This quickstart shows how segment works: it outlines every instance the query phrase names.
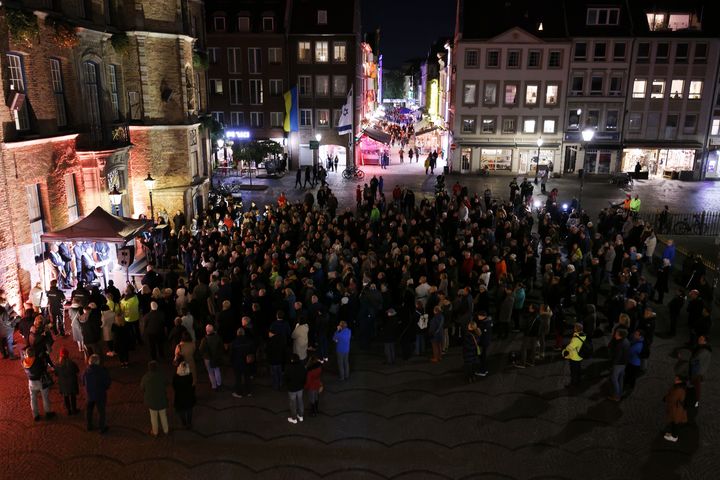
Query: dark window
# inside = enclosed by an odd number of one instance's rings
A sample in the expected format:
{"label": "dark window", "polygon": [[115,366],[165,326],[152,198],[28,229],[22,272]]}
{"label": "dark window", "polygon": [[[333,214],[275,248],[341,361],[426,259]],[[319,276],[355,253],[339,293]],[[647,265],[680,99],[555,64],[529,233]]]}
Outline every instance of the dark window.
{"label": "dark window", "polygon": [[601,61],[605,60],[606,56],[606,44],[604,43],[595,43],[594,46],[594,52],[593,59],[596,60],[601,60]]}
{"label": "dark window", "polygon": [[680,43],[676,45],[676,50],[675,63],[687,63],[689,51],[689,44],[685,43]]}
{"label": "dark window", "polygon": [[500,52],[497,50],[492,50],[487,52],[487,67],[495,68],[499,67],[500,59]]}
{"label": "dark window", "polygon": [[669,45],[668,43],[658,43],[656,46],[656,63],[665,63],[668,61]]}
{"label": "dark window", "polygon": [[613,55],[614,60],[624,60],[625,58],[626,48],[626,44],[623,42],[618,42],[614,44],[614,48]]}
{"label": "dark window", "polygon": [[551,51],[549,52],[549,56],[548,67],[551,68],[559,68],[561,65],[561,52],[556,50],[555,51]]}
{"label": "dark window", "polygon": [[649,43],[644,42],[638,44],[638,50],[637,59],[638,63],[646,63],[649,61],[649,57],[650,47]]}
{"label": "dark window", "polygon": [[699,43],[695,45],[694,62],[697,63],[705,63],[707,58],[707,43]]}
{"label": "dark window", "polygon": [[586,43],[583,42],[575,43],[574,60],[579,61],[584,61],[586,58],[587,52]]}

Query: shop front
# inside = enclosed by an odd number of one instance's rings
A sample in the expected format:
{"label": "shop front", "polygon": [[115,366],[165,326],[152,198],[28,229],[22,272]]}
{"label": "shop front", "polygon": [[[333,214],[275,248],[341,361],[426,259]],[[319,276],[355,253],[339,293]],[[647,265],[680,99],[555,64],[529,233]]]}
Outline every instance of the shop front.
{"label": "shop front", "polygon": [[606,175],[617,172],[619,152],[621,147],[619,143],[620,133],[608,132],[595,132],[590,142],[583,141],[581,132],[567,132],[564,137],[565,144],[562,170],[563,174],[571,174],[583,169],[585,175]]}
{"label": "shop front", "polygon": [[650,175],[661,176],[668,178],[676,178],[691,179],[693,175],[698,150],[693,148],[625,148],[623,151],[621,170],[629,172],[635,170],[638,162],[642,171],[648,171]]}
{"label": "shop front", "polygon": [[559,156],[559,150],[552,148],[540,148],[538,161],[538,148],[521,148],[519,151],[519,164],[517,173],[535,176],[537,170],[541,171],[547,171],[552,172]]}
{"label": "shop front", "polygon": [[710,145],[707,156],[707,161],[705,167],[705,178],[707,179],[720,180],[720,139],[715,139],[711,138]]}
{"label": "shop front", "polygon": [[[514,153],[512,148],[507,148],[495,147],[491,148],[468,146],[461,145],[459,149],[455,151],[455,160],[454,169],[458,170],[462,173],[479,173],[485,169],[492,171],[504,171],[509,172],[513,170],[513,159]],[[458,150],[460,154],[458,159],[457,156]]]}

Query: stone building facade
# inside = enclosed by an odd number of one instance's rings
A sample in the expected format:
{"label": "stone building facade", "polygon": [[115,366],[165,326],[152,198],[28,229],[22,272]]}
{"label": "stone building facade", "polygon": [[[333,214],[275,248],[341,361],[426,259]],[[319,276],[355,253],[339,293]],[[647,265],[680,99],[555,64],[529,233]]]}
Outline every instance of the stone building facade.
{"label": "stone building facade", "polygon": [[148,192],[142,180],[150,173],[157,181],[153,196],[156,215],[183,210],[187,217],[195,214],[208,190],[208,140],[199,120],[206,107],[206,89],[202,58],[204,46],[204,8],[201,0],[131,0],[119,2],[90,2],[78,0],[25,0],[3,3],[0,13],[0,44],[5,53],[0,58],[4,103],[0,104],[0,195],[8,213],[0,218],[0,286],[5,289],[11,302],[19,306],[34,282],[42,280],[46,246],[40,242],[40,234],[59,229],[98,206],[111,210],[108,193],[115,185],[124,195],[118,212],[127,217],[150,216]]}

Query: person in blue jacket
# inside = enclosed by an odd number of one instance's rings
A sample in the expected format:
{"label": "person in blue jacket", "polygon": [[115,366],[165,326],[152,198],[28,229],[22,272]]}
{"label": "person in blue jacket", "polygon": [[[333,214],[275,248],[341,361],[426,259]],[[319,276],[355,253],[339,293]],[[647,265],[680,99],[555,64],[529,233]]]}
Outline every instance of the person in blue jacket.
{"label": "person in blue jacket", "polygon": [[96,407],[99,415],[99,432],[102,434],[108,431],[105,420],[106,414],[105,408],[107,400],[107,391],[110,387],[111,381],[110,377],[106,369],[100,365],[100,355],[94,354],[89,357],[89,365],[83,376],[83,382],[86,388],[87,404],[86,410],[87,418],[87,430],[93,430],[93,412]]}
{"label": "person in blue jacket", "polygon": [[663,252],[662,259],[669,259],[671,267],[674,263],[675,258],[676,254],[676,249],[673,240],[669,239],[665,248]]}
{"label": "person in blue jacket", "polygon": [[636,380],[641,370],[641,361],[642,363],[641,355],[645,346],[644,332],[639,329],[633,332],[630,342],[630,346],[628,363],[626,368],[625,383],[629,388],[634,388]]}
{"label": "person in blue jacket", "polygon": [[340,321],[337,327],[337,329],[333,336],[333,340],[336,344],[336,353],[338,361],[339,379],[342,380],[349,380],[349,360],[350,342],[352,334],[351,330],[345,321]]}

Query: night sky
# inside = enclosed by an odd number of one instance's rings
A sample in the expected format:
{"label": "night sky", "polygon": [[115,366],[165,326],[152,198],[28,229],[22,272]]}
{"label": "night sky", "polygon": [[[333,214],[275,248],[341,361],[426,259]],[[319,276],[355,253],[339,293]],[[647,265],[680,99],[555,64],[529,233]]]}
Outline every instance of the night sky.
{"label": "night sky", "polygon": [[362,25],[363,31],[368,33],[368,40],[378,25],[381,29],[380,48],[385,68],[395,68],[401,66],[404,61],[417,57],[424,57],[427,53],[431,44],[440,36],[453,36],[456,8],[456,0],[361,0],[362,10]]}

